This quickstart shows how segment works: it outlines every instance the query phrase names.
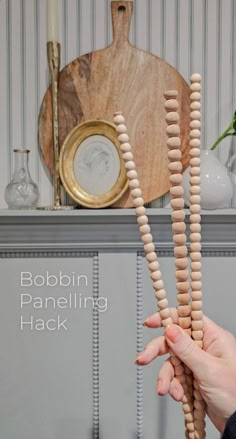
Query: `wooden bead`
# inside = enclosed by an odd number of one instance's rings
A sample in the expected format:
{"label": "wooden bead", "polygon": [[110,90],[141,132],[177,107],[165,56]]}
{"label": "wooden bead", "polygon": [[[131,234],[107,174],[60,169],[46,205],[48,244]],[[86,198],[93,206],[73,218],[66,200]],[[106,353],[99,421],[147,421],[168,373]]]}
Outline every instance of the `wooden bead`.
{"label": "wooden bead", "polygon": [[172,224],[172,229],[173,233],[184,233],[186,230],[186,226],[185,222],[176,222]]}
{"label": "wooden bead", "polygon": [[194,340],[202,340],[203,336],[203,331],[192,331],[192,336]]}
{"label": "wooden bead", "polygon": [[122,124],[126,121],[125,120],[122,114],[116,114],[115,112],[114,119],[115,124]]}
{"label": "wooden bead", "polygon": [[193,157],[195,158],[191,158],[190,160],[190,164],[192,167],[196,167],[198,166],[199,168],[200,164],[200,158],[198,157]]}
{"label": "wooden bead", "polygon": [[184,234],[174,234],[173,237],[173,242],[177,245],[181,246],[185,245],[185,244],[187,240],[186,235]]}
{"label": "wooden bead", "polygon": [[183,196],[184,192],[184,191],[182,186],[174,186],[170,188],[170,192],[172,196],[180,197]]}
{"label": "wooden bead", "polygon": [[124,165],[127,170],[135,170],[135,163],[131,160],[127,162],[126,161],[125,165]]}
{"label": "wooden bead", "polygon": [[201,246],[200,242],[192,242],[190,245],[190,251],[195,252],[200,252],[201,250]]}
{"label": "wooden bead", "polygon": [[150,253],[155,251],[155,247],[153,243],[149,243],[144,245],[144,250],[146,253]]}
{"label": "wooden bead", "polygon": [[192,301],[192,309],[193,311],[197,311],[202,309],[202,301]]}
{"label": "wooden bead", "polygon": [[197,400],[202,400],[201,394],[199,390],[194,389],[193,395],[194,393],[194,398]]}
{"label": "wooden bead", "polygon": [[197,261],[193,261],[195,262],[191,262],[191,268],[194,272],[194,270],[199,271],[201,270],[201,262]]}
{"label": "wooden bead", "polygon": [[[201,128],[201,124],[200,120],[193,120],[195,119],[191,120],[190,124],[190,128],[193,129],[197,129]],[[196,109],[196,106],[192,104],[190,106],[191,110]]]}
{"label": "wooden bead", "polygon": [[149,234],[151,230],[150,226],[148,224],[144,224],[146,225],[143,225],[140,227],[139,228],[141,234],[146,235],[144,234]]}
{"label": "wooden bead", "polygon": [[184,210],[175,210],[177,211],[173,211],[171,215],[173,221],[177,221],[178,223],[178,221],[183,222],[184,218],[185,218],[185,214]]}
{"label": "wooden bead", "polygon": [[129,136],[125,133],[121,134],[118,136],[118,138],[121,144],[122,143],[128,143],[129,141]]}
{"label": "wooden bead", "polygon": [[202,400],[195,400],[194,403],[194,407],[196,410],[200,410],[205,409],[206,405],[204,401]]}
{"label": "wooden bead", "polygon": [[[190,138],[199,139],[200,139],[201,133],[199,129],[192,129],[194,130],[190,130]],[[200,112],[198,112],[199,114],[199,118],[200,116]],[[191,116],[192,112],[191,114],[190,112],[190,118]],[[196,112],[197,111],[193,112],[196,113]]]}
{"label": "wooden bead", "polygon": [[151,243],[153,240],[152,235],[149,233],[145,234],[144,234],[141,239],[142,239],[142,240],[144,243],[145,244]]}
{"label": "wooden bead", "polygon": [[201,290],[202,286],[202,283],[199,281],[195,281],[191,282],[192,291],[193,290]]}
{"label": "wooden bead", "polygon": [[188,250],[186,246],[178,246],[174,248],[174,254],[176,258],[182,258],[187,256],[188,252]]}
{"label": "wooden bead", "polygon": [[190,87],[191,91],[200,91],[201,89],[201,84],[199,83],[194,83],[196,82],[192,83]]}
{"label": "wooden bead", "polygon": [[180,363],[180,365],[175,367],[175,375],[178,376],[183,374],[184,372],[184,368]]}
{"label": "wooden bead", "polygon": [[160,311],[160,315],[162,319],[165,319],[170,318],[170,312],[168,308],[161,310]]}
{"label": "wooden bead", "polygon": [[185,305],[178,307],[178,311],[179,317],[186,317],[190,315],[191,311],[191,305]]}
{"label": "wooden bead", "polygon": [[180,328],[187,329],[191,326],[191,317],[179,317],[178,322],[179,320],[179,325],[182,327]]}
{"label": "wooden bead", "polygon": [[194,82],[200,83],[201,81],[201,75],[199,73],[195,73],[191,75],[191,82],[194,83],[192,82],[196,83]]}
{"label": "wooden bead", "polygon": [[192,325],[192,329],[195,330],[202,330],[203,328],[203,323],[201,319],[200,321],[196,320],[197,321],[192,320],[191,325]]}
{"label": "wooden bead", "polygon": [[155,292],[155,296],[157,299],[158,300],[162,300],[166,298],[166,291],[163,289],[159,290],[156,290]]}
{"label": "wooden bead", "polygon": [[168,308],[168,301],[165,297],[164,299],[158,301],[158,305],[159,309],[164,310],[164,309]]}
{"label": "wooden bead", "polygon": [[164,93],[164,97],[167,99],[176,99],[178,95],[178,91],[176,90],[166,90]]}
{"label": "wooden bead", "polygon": [[[194,290],[196,291],[192,291],[191,296],[192,296],[192,300],[196,301],[194,300],[198,301],[202,299],[202,292],[200,291]],[[198,329],[197,327],[196,329]]]}
{"label": "wooden bead", "polygon": [[135,198],[133,201],[134,206],[136,207],[140,207],[144,205],[144,201],[142,197],[137,197],[139,198]]}
{"label": "wooden bead", "polygon": [[189,304],[190,298],[190,294],[188,293],[180,293],[182,294],[177,294],[177,300],[180,306],[181,305],[185,305]]}
{"label": "wooden bead", "polygon": [[[162,280],[161,279],[161,274],[159,280],[157,280],[154,282],[153,283],[153,288],[156,290],[160,290],[164,288],[164,284]],[[152,273],[151,277],[154,278],[155,273]],[[159,273],[157,272],[156,272],[157,274]]]}
{"label": "wooden bead", "polygon": [[136,188],[132,190],[131,189],[131,193],[132,197],[137,198],[142,197],[142,193],[140,188]]}
{"label": "wooden bead", "polygon": [[182,169],[182,163],[178,161],[175,161],[170,163],[169,162],[168,167],[169,171],[173,173],[181,173]]}
{"label": "wooden bead", "polygon": [[138,216],[142,216],[146,215],[146,208],[143,206],[139,207],[136,208],[136,213]]}
{"label": "wooden bead", "polygon": [[128,143],[124,143],[120,145],[120,148],[123,153],[130,152],[131,150],[131,145]]}
{"label": "wooden bead", "polygon": [[164,106],[167,111],[177,111],[179,106],[178,101],[175,99],[170,99],[166,101]]}
{"label": "wooden bead", "polygon": [[198,410],[194,409],[194,415],[195,419],[200,420],[204,419],[205,417],[205,410],[203,409],[199,410],[201,409]]}
{"label": "wooden bead", "polygon": [[126,161],[130,161],[133,160],[133,154],[130,152],[125,152],[123,155],[123,159]]}
{"label": "wooden bead", "polygon": [[137,220],[138,224],[141,226],[147,225],[148,223],[148,217],[145,215],[138,217]]}
{"label": "wooden bead", "polygon": [[[190,105],[190,110],[196,111],[195,110],[199,111],[201,108],[201,103],[196,101],[193,101]],[[201,127],[201,123],[199,119],[200,125],[196,128],[200,128]],[[194,118],[193,120],[195,120]]]}
{"label": "wooden bead", "polygon": [[168,124],[176,123],[179,122],[179,116],[177,112],[169,112],[168,114],[167,112],[165,119]]}
{"label": "wooden bead", "polygon": [[190,148],[190,156],[193,157],[200,157],[200,149],[196,148],[192,148],[191,150]]}
{"label": "wooden bead", "polygon": [[200,223],[201,219],[201,216],[198,214],[191,214],[190,217],[190,222],[193,223]]}
{"label": "wooden bead", "polygon": [[166,129],[166,131],[167,135],[171,137],[175,136],[179,136],[180,134],[180,129],[179,125],[175,124],[171,124],[173,125],[168,125]]}
{"label": "wooden bead", "polygon": [[175,264],[178,269],[186,269],[188,265],[188,259],[186,258],[176,258],[175,260]]}
{"label": "wooden bead", "polygon": [[181,294],[182,295],[183,293],[187,293],[190,287],[190,286],[189,282],[186,281],[182,282],[184,281],[180,282],[177,282],[176,285],[177,289],[179,293],[178,296]]}
{"label": "wooden bead", "polygon": [[182,183],[183,179],[183,178],[182,174],[173,174],[169,176],[169,180],[171,184],[181,185],[180,184]]}
{"label": "wooden bead", "polygon": [[189,275],[188,270],[184,269],[186,270],[176,270],[176,276],[177,280],[182,281],[186,281],[189,277]]}
{"label": "wooden bead", "polygon": [[181,160],[182,156],[181,150],[177,149],[173,149],[169,151],[168,154],[168,158],[172,160]]}
{"label": "wooden bead", "polygon": [[192,311],[191,314],[192,320],[202,320],[203,313],[201,312],[203,311]]}
{"label": "wooden bead", "polygon": [[200,233],[201,231],[201,225],[198,223],[194,223],[190,224],[190,231],[193,233]]}
{"label": "wooden bead", "polygon": [[185,419],[186,423],[187,421],[187,425],[190,421],[191,423],[195,420],[194,419],[193,413],[187,413],[189,414],[185,414],[185,417],[184,415]]}
{"label": "wooden bead", "polygon": [[180,198],[174,198],[170,201],[172,202],[170,203],[172,208],[175,209],[183,209],[184,207],[184,199]]}
{"label": "wooden bead", "polygon": [[[195,111],[191,111],[190,114],[190,118],[196,120],[200,120],[201,118],[201,114],[199,110],[193,110]],[[194,135],[190,136],[192,137],[200,138],[200,135]]]}
{"label": "wooden bead", "polygon": [[167,143],[167,147],[168,145],[169,149],[175,149],[180,147],[181,145],[181,141],[179,137],[170,137],[169,139],[168,137]]}
{"label": "wooden bead", "polygon": [[199,252],[191,252],[190,255],[191,260],[193,261],[197,261],[197,262],[201,260],[201,253]]}
{"label": "wooden bead", "polygon": [[[191,167],[190,170],[190,176],[200,176],[200,167],[198,166],[194,166],[196,167]],[[197,193],[200,193],[200,188],[199,186],[199,192]]]}
{"label": "wooden bead", "polygon": [[200,185],[200,176],[191,176],[190,180],[190,184],[193,185]]}
{"label": "wooden bead", "polygon": [[191,274],[191,280],[194,281],[200,281],[201,279],[201,272],[194,272],[194,270]]}
{"label": "wooden bead", "polygon": [[196,233],[191,233],[190,236],[190,241],[193,242],[200,242],[201,240],[201,234],[198,232],[194,232]]}
{"label": "wooden bead", "polygon": [[199,139],[200,138],[192,138],[190,141],[190,145],[191,149],[192,147],[196,148],[200,148],[201,143]]}
{"label": "wooden bead", "polygon": [[190,95],[190,100],[193,101],[199,101],[201,100],[201,96],[200,92],[194,91],[196,92],[192,92]]}
{"label": "wooden bead", "polygon": [[[191,195],[200,195],[200,187],[199,185],[195,185],[190,187],[190,191]],[[200,174],[200,172],[197,173]],[[191,175],[191,170],[190,173]]]}
{"label": "wooden bead", "polygon": [[124,124],[120,124],[116,127],[117,133],[124,134],[122,133],[127,133],[127,128]]}
{"label": "wooden bead", "polygon": [[194,204],[190,206],[190,212],[193,214],[199,214],[201,210],[200,205],[196,204]]}
{"label": "wooden bead", "polygon": [[146,255],[146,257],[147,261],[151,263],[152,262],[158,261],[157,260],[157,256],[155,252],[150,252],[150,253]]}
{"label": "wooden bead", "polygon": [[150,271],[152,272],[159,271],[160,267],[159,263],[156,261],[150,263],[149,264],[148,266]]}

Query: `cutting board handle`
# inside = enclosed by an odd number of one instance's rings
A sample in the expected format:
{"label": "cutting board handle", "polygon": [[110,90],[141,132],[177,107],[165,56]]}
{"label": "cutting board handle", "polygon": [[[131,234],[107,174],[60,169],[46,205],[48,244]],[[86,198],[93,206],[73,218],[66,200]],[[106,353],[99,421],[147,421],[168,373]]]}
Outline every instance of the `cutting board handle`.
{"label": "cutting board handle", "polygon": [[129,36],[130,26],[133,10],[133,1],[112,1],[111,4],[112,15],[113,35],[113,43],[117,46],[121,46],[125,43],[129,42]]}

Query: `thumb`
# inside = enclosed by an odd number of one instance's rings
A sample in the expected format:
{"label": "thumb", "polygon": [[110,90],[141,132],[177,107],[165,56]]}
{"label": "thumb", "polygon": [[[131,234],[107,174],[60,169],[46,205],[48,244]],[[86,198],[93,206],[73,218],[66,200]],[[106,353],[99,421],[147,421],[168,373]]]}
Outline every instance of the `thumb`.
{"label": "thumb", "polygon": [[173,353],[190,368],[196,377],[200,379],[206,377],[211,367],[212,361],[212,357],[207,353],[202,350],[194,341],[190,336],[185,333],[181,327],[172,324],[166,328],[165,333],[167,343]]}

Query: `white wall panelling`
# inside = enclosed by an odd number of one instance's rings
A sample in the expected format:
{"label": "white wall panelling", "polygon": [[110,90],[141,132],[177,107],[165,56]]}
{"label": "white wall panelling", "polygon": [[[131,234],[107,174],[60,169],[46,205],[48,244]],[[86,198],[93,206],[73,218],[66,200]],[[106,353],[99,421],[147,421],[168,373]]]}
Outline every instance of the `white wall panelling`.
{"label": "white wall panelling", "polygon": [[[229,123],[236,101],[235,73],[236,51],[235,33],[236,17],[236,0],[135,0],[134,5],[134,13],[131,29],[130,39],[138,47],[148,50],[165,59],[177,68],[188,82],[192,71],[199,71],[203,76],[203,121],[202,142],[204,148],[209,148],[218,134]],[[51,203],[52,199],[51,181],[39,156],[37,141],[37,120],[39,107],[48,84],[49,76],[47,67],[46,48],[47,31],[46,27],[46,0],[0,0],[0,42],[1,64],[0,68],[1,90],[0,126],[1,140],[0,207],[5,207],[4,189],[12,174],[13,164],[12,148],[24,145],[30,149],[30,167],[32,175],[38,184],[41,196],[39,204],[44,205]],[[111,33],[110,0],[60,0],[60,31],[62,46],[62,67],[76,57],[89,51],[106,47],[111,41]],[[228,137],[218,151],[219,159],[235,172],[236,167],[235,152],[235,140]],[[168,197],[164,197],[157,203],[164,208],[168,202]]]}
{"label": "white wall panelling", "polygon": [[[0,363],[2,382],[0,405],[1,430],[5,437],[23,439],[59,439],[79,437],[86,439],[111,439],[165,439],[184,436],[184,424],[181,406],[167,397],[157,397],[155,390],[158,370],[163,362],[163,357],[157,359],[150,365],[142,369],[134,365],[136,353],[161,332],[142,327],[143,320],[156,310],[156,301],[133,210],[115,210],[58,212],[22,212],[21,218],[15,211],[0,211],[0,273],[2,282],[0,331],[1,357]],[[79,290],[82,295],[108,298],[108,310],[101,314],[91,310],[62,310],[63,315],[69,318],[69,334],[54,334],[47,332],[40,334],[26,332],[23,336],[19,329],[20,308],[19,295],[26,292],[19,287],[20,271],[30,271],[34,274],[44,274],[47,269],[52,274],[61,271],[68,274],[74,272],[88,277],[88,288]],[[235,214],[231,211],[218,211],[216,216],[210,212],[204,214],[202,223],[204,311],[219,324],[235,333],[235,303],[234,282],[236,247],[236,227]],[[175,267],[173,253],[170,210],[166,209],[149,209],[148,213],[158,254],[170,306],[176,306]],[[64,287],[59,289],[31,287],[29,292],[34,296],[63,296],[76,290]],[[51,318],[51,310],[35,310],[31,312],[39,318]],[[207,422],[207,439],[215,439],[218,435],[212,424]],[[222,290],[227,297],[228,306],[222,309]]]}

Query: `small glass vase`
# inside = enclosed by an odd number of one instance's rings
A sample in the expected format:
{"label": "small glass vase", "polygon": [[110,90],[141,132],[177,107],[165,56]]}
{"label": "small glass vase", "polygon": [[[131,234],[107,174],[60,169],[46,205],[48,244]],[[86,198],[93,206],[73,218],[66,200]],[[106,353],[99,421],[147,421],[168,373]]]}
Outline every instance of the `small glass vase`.
{"label": "small glass vase", "polygon": [[29,171],[28,164],[28,155],[30,151],[26,149],[14,149],[14,158],[15,166],[13,175],[12,179],[5,189],[5,199],[9,209],[33,209],[37,207],[39,197],[39,193],[37,185],[32,181]]}

